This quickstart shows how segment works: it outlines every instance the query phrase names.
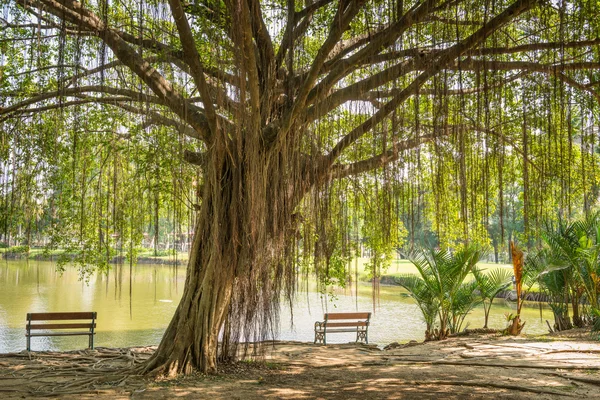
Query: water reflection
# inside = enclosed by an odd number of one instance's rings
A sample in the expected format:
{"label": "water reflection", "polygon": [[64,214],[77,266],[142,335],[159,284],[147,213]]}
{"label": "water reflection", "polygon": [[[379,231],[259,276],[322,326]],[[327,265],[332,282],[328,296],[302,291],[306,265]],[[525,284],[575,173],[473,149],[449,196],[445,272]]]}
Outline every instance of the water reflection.
{"label": "water reflection", "polygon": [[[185,279],[185,268],[161,265],[113,265],[109,272],[96,274],[90,277],[88,282],[82,281],[76,268],[67,267],[62,276],[51,262],[31,261],[1,261],[0,266],[0,352],[22,351],[25,347],[25,315],[29,312],[74,311],[98,311],[96,346],[120,347],[158,344],[178,304]],[[309,282],[303,282],[300,287],[309,288],[308,292],[300,292],[295,300],[292,322],[290,308],[284,305],[281,312],[280,327],[276,339],[312,341],[314,321],[322,319],[324,311],[370,311],[373,306],[370,285],[360,285],[349,290],[335,292],[334,298],[317,293]],[[424,325],[416,306],[403,290],[397,287],[382,287],[378,307],[374,315],[369,333],[370,342],[384,345],[394,341],[423,340]],[[88,344],[85,336],[67,337],[32,338],[33,350],[58,350],[83,348]],[[538,309],[524,307],[524,318],[527,322],[524,333],[545,333],[547,329]],[[514,312],[514,305],[497,299],[497,303],[492,309],[489,326],[495,328],[505,327],[504,312]],[[471,327],[481,327],[483,323],[483,308],[477,308],[467,319]],[[353,341],[353,334],[337,334],[327,339],[330,343]],[[551,311],[543,309],[543,319],[551,319]]]}
{"label": "water reflection", "polygon": [[[76,268],[67,267],[62,275],[55,271],[54,263],[33,261],[2,261],[0,269],[0,352],[20,351],[25,348],[25,317],[28,312],[72,311],[98,311],[96,346],[112,347],[157,344],[174,312],[180,296],[178,280],[184,281],[184,268],[178,268],[178,272],[174,274],[175,266],[133,265],[116,265],[107,273],[98,273],[90,277],[88,282],[82,281]],[[32,348],[46,350],[83,348],[87,343],[85,337],[32,338]],[[171,302],[158,302],[166,298]]]}

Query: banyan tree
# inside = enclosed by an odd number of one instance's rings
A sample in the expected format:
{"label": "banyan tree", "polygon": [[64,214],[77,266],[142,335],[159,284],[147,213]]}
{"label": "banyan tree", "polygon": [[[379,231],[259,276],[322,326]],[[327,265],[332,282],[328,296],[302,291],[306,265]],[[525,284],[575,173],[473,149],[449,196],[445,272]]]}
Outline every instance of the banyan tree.
{"label": "banyan tree", "polygon": [[[426,229],[443,245],[471,240],[501,244],[516,236],[531,246],[542,220],[592,210],[598,193],[597,127],[600,94],[600,6],[597,1],[467,0],[286,0],[119,0],[0,0],[0,131],[2,135],[2,205],[5,238],[14,214],[47,203],[29,199],[32,192],[49,203],[48,230],[54,235],[67,225],[75,228],[64,242],[74,247],[85,242],[90,251],[109,237],[102,220],[119,221],[119,236],[137,244],[141,236],[137,221],[147,210],[137,207],[137,189],[166,172],[179,189],[172,198],[187,198],[194,215],[194,233],[182,299],[156,353],[144,366],[145,372],[168,374],[215,371],[219,356],[227,356],[237,343],[263,339],[276,328],[280,299],[291,300],[306,264],[326,279],[345,269],[356,245],[368,236],[374,254],[387,243],[415,243]],[[377,256],[371,267],[375,279],[380,268]],[[169,167],[153,169],[158,157]],[[130,185],[120,192],[112,181]],[[151,198],[149,204],[165,203],[165,198]],[[159,193],[165,188],[158,183],[152,187]],[[36,213],[24,212],[25,220]]]}

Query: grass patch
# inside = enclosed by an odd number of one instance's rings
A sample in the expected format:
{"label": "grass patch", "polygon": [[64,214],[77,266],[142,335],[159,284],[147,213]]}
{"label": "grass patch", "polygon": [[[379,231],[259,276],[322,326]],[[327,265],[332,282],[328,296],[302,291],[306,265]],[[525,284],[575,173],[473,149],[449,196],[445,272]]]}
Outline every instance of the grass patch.
{"label": "grass patch", "polygon": [[[408,274],[418,274],[418,270],[409,260],[403,259],[396,259],[388,269],[382,276],[391,279],[402,276]],[[512,265],[508,264],[500,264],[485,262],[477,263],[478,267],[482,269],[485,274],[492,270],[498,268],[508,269],[512,270],[513,269]],[[363,260],[367,260],[368,263],[368,259],[360,259]]]}

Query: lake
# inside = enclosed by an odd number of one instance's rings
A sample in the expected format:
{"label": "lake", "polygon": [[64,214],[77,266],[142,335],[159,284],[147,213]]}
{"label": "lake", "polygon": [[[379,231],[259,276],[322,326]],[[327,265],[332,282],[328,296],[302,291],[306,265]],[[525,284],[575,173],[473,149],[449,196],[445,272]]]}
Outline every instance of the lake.
{"label": "lake", "polygon": [[[108,274],[93,274],[86,283],[75,267],[67,267],[64,273],[57,272],[55,264],[47,261],[0,260],[0,353],[25,350],[25,321],[27,312],[97,311],[98,315],[95,346],[120,347],[154,345],[158,344],[175,310],[182,293],[185,277],[185,267],[164,265],[134,265],[130,271],[129,265],[113,265]],[[279,331],[274,339],[312,342],[314,321],[321,320],[325,311],[373,311],[373,302],[370,284],[360,284],[350,290],[336,290],[334,298],[324,296],[313,290],[298,293],[293,310],[293,323],[289,308],[283,306]],[[369,331],[369,341],[382,346],[394,342],[421,341],[424,337],[424,324],[417,307],[403,289],[395,286],[382,286]],[[32,350],[58,350],[81,349],[87,347],[87,336],[32,338]],[[523,308],[523,318],[527,323],[523,333],[534,334],[548,333],[545,319],[553,321],[552,312],[547,308],[543,308],[543,319],[540,319],[540,310],[536,305]],[[503,328],[506,324],[504,313],[515,312],[516,305],[497,298],[490,314],[489,328]],[[480,306],[467,317],[470,329],[483,326],[483,310]],[[342,343],[354,340],[354,334],[334,334],[327,338],[329,343]]]}

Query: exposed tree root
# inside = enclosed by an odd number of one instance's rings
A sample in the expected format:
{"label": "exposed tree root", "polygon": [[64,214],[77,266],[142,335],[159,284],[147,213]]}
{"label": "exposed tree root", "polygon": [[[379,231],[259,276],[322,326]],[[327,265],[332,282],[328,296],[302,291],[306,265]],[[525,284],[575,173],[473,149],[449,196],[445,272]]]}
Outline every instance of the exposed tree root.
{"label": "exposed tree root", "polygon": [[542,353],[542,355],[550,354],[563,353],[581,353],[600,354],[600,350],[596,349],[562,349],[558,350],[553,350]]}
{"label": "exposed tree root", "polygon": [[554,376],[569,380],[585,383],[600,386],[600,379],[598,379],[583,377],[575,376],[566,374],[556,373],[546,373],[546,375]]}
{"label": "exposed tree root", "polygon": [[567,393],[544,389],[513,385],[504,384],[485,381],[485,382],[468,381],[446,380],[435,380],[433,381],[416,381],[410,382],[411,384],[422,385],[439,385],[458,386],[481,387],[485,387],[501,389],[513,391],[518,391],[539,394],[550,394],[568,397],[572,397],[572,395]]}
{"label": "exposed tree root", "polygon": [[551,369],[555,370],[557,369],[580,370],[600,370],[600,366],[587,366],[565,365],[541,365],[537,364],[509,363],[492,363],[470,362],[457,362],[446,360],[439,360],[431,362],[433,364],[451,365],[462,366],[472,366],[495,367],[527,368],[532,369]]}
{"label": "exposed tree root", "polygon": [[[82,393],[94,393],[105,389],[126,388],[128,392],[146,387],[142,377],[135,373],[134,367],[150,357],[152,349],[147,348],[129,349],[116,349],[100,348],[95,350],[59,353],[49,352],[30,353],[25,352],[2,355],[6,358],[22,358],[34,363],[23,365],[7,363],[0,372],[0,380],[16,380],[16,386],[0,388],[1,392],[26,393],[30,396],[55,396],[74,395]],[[41,383],[41,386],[25,388],[22,381],[35,381]]]}
{"label": "exposed tree root", "polygon": [[[259,400],[266,390],[288,388],[304,392],[309,397],[316,393],[322,393],[323,381],[343,390],[330,398],[343,399],[344,391],[359,387],[373,387],[374,380],[386,383],[375,388],[383,398],[399,389],[408,389],[421,394],[431,390],[437,394],[454,391],[460,395],[472,395],[476,398],[495,398],[494,394],[522,397],[544,396],[554,398],[562,397],[597,398],[600,391],[600,362],[598,345],[586,344],[595,355],[586,356],[586,366],[573,361],[557,361],[540,358],[549,353],[585,353],[587,350],[573,350],[570,343],[526,345],[520,342],[499,344],[503,339],[487,338],[476,341],[458,340],[393,350],[398,354],[355,346],[328,346],[324,348],[305,344],[283,343],[269,355],[275,366],[259,368],[242,363],[226,366],[224,379],[214,380],[199,374],[181,378],[167,385],[154,385],[152,380],[137,373],[154,349],[102,349],[95,351],[60,353],[22,353],[0,358],[3,365],[0,369],[0,398],[77,397],[82,394],[107,398],[132,395],[149,389],[147,395],[151,398],[172,398],[183,387],[192,395],[202,393],[205,388],[215,392],[217,397],[228,398],[232,393],[241,398]],[[471,353],[485,357],[471,361],[458,358]],[[254,383],[257,379],[262,385],[258,389]],[[488,354],[489,346],[495,346]],[[178,388],[172,392],[171,386]]]}
{"label": "exposed tree root", "polygon": [[568,365],[543,365],[535,364],[513,363],[494,363],[474,362],[456,361],[440,359],[434,360],[425,360],[414,357],[409,358],[389,357],[390,363],[403,363],[420,364],[443,365],[450,365],[468,367],[506,367],[515,368],[538,369],[548,369],[555,370],[559,369],[570,370],[579,370],[583,371],[588,370],[596,370],[600,371],[600,366],[590,366]]}
{"label": "exposed tree root", "polygon": [[497,329],[485,328],[477,328],[473,329],[465,329],[462,331],[455,333],[449,335],[449,337],[460,337],[472,335],[491,334],[498,334],[502,333],[502,330]]}

